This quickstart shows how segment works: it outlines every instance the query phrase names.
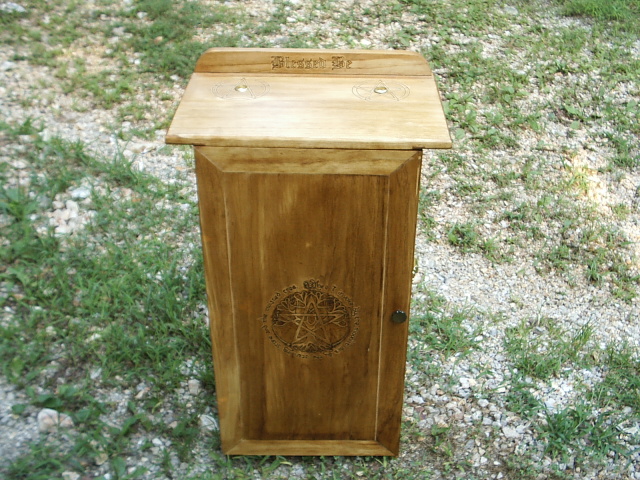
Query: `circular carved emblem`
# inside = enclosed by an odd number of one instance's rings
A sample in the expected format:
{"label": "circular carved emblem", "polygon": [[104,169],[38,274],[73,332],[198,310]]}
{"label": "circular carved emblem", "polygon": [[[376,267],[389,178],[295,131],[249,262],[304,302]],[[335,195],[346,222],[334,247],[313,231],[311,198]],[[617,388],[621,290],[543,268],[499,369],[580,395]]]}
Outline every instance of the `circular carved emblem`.
{"label": "circular carved emblem", "polygon": [[269,85],[260,81],[254,80],[247,80],[245,77],[235,82],[221,83],[217,84],[212,87],[212,92],[216,97],[224,99],[256,99],[263,96],[269,92]]}
{"label": "circular carved emblem", "polygon": [[367,101],[399,101],[408,96],[410,92],[409,87],[401,83],[395,82],[387,82],[380,80],[381,81],[359,84],[354,86],[352,90],[355,96]]}
{"label": "circular carved emblem", "polygon": [[309,280],[304,282],[302,290],[294,285],[274,294],[265,311],[263,318],[263,328],[274,345],[288,353],[301,358],[312,357],[321,358],[339,353],[354,342],[359,326],[358,308],[346,294],[335,286],[328,290],[316,280]]}

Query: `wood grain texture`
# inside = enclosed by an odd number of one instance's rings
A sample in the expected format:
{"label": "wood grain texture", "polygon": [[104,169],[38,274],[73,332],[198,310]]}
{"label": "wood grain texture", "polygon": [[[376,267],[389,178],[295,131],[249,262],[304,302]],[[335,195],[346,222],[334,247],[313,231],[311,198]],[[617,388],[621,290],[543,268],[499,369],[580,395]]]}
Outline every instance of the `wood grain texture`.
{"label": "wood grain texture", "polygon": [[[411,284],[412,248],[415,231],[415,208],[421,152],[350,152],[357,159],[353,172],[337,174],[321,171],[281,173],[282,164],[304,163],[304,152],[295,150],[255,149],[246,154],[257,164],[255,172],[234,171],[229,157],[240,156],[243,149],[200,147],[195,149],[215,367],[224,452],[231,454],[395,455],[398,451],[407,325],[389,325],[391,312],[398,309],[408,310]],[[273,323],[273,313],[288,297],[312,292],[314,300],[287,313],[301,318],[314,311],[314,323],[330,315],[318,298],[333,298],[332,308],[342,304],[357,312],[357,324],[351,319],[352,342],[327,350],[319,339],[320,351],[307,352],[286,346]],[[309,150],[312,164],[336,157],[338,163],[347,163],[345,151]],[[373,165],[378,161],[385,166],[374,174],[362,172],[363,164]],[[315,279],[323,289],[306,291],[305,283]],[[282,156],[293,153],[288,162]],[[272,162],[279,166],[274,172]]]}
{"label": "wood grain texture", "polygon": [[386,75],[390,73],[406,76],[431,75],[431,71],[425,59],[417,53],[405,51],[357,50],[297,49],[223,48],[212,48],[203,53],[197,62],[194,72],[199,73],[267,73],[312,74],[323,73],[335,75]]}
{"label": "wood grain texture", "polygon": [[396,455],[376,441],[346,441],[342,440],[336,441],[324,440],[314,441],[285,441],[287,440],[265,442],[261,441],[243,440],[227,452],[228,455],[273,455],[276,451],[279,455],[294,456],[317,455],[366,456],[389,456]]}
{"label": "wood grain texture", "polygon": [[[355,52],[306,50],[266,51],[258,49],[228,49],[205,53],[189,83],[166,136],[167,143],[224,146],[296,148],[388,149],[451,148],[451,141],[435,81],[424,59],[413,52],[359,51]],[[319,54],[353,56],[353,67],[336,74],[334,70],[296,68],[269,70],[264,63],[276,53],[286,57],[314,58]]]}
{"label": "wood grain texture", "polygon": [[390,321],[392,313],[397,310],[405,311],[409,316],[414,258],[414,251],[421,162],[421,154],[416,152],[413,157],[390,175],[387,193],[389,214],[387,218],[385,256],[385,277],[381,329],[380,356],[382,360],[378,374],[379,378],[377,432],[377,440],[396,455],[399,451],[399,445],[401,422],[401,408],[403,397],[409,318],[402,324],[396,324]]}
{"label": "wood grain texture", "polygon": [[227,147],[199,147],[195,150],[203,154],[223,172],[254,173],[303,174],[309,175],[316,174],[347,175],[389,175],[405,163],[409,157],[415,153],[402,150],[361,150],[311,149],[292,149]]}
{"label": "wood grain texture", "polygon": [[211,49],[201,56],[168,132],[166,142],[194,145],[214,365],[223,451],[228,454],[263,455],[398,455],[408,323],[395,324],[389,319],[395,310],[409,312],[421,153],[422,148],[451,148],[451,142],[434,78],[424,58],[412,52],[269,49]]}
{"label": "wood grain texture", "polygon": [[[204,73],[193,74],[167,135],[167,142],[199,145],[263,147],[370,149],[398,149],[449,148],[451,143],[435,83],[431,77],[396,77],[387,75],[379,80],[365,81],[360,77],[346,76],[317,76],[295,77],[284,75],[268,77],[256,76],[248,78]],[[245,83],[253,86],[256,91],[262,85],[268,85],[268,92],[258,98],[231,97],[222,99],[214,92],[217,84],[223,92]],[[364,100],[353,93],[354,88],[361,86],[369,93],[380,82],[397,90],[399,96],[406,91],[411,93],[399,101],[390,96],[371,96],[371,100]]]}
{"label": "wood grain texture", "polygon": [[233,306],[233,292],[231,286],[231,271],[228,240],[227,217],[224,200],[224,192],[220,187],[223,183],[223,174],[196,149],[195,153],[197,185],[199,197],[200,220],[209,315],[215,321],[210,321],[210,330],[218,407],[220,414],[220,420],[222,448],[225,450],[241,441],[242,427],[240,412],[240,374],[237,347],[233,340],[236,336],[235,328],[236,322]]}

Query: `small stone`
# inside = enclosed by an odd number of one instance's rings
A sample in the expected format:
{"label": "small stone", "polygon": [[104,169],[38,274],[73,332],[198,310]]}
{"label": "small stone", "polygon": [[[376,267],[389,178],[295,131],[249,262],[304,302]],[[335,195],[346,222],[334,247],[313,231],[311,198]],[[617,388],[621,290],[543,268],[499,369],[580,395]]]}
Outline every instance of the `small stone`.
{"label": "small stone", "polygon": [[94,460],[96,465],[100,466],[107,462],[108,461],[108,457],[107,453],[103,452],[99,452],[96,456]]}
{"label": "small stone", "polygon": [[8,2],[0,4],[0,11],[2,11],[8,13],[26,13],[27,10],[22,6],[13,2]]}
{"label": "small stone", "polygon": [[19,159],[12,161],[10,165],[15,169],[21,170],[26,168],[28,167],[28,163],[26,161]]}
{"label": "small stone", "polygon": [[201,389],[201,383],[199,380],[195,379],[190,379],[188,382],[188,388],[189,392],[192,396],[196,396],[200,393]]}
{"label": "small stone", "polygon": [[75,472],[66,471],[61,474],[63,480],[78,480],[81,478],[79,474]]}
{"label": "small stone", "polygon": [[79,208],[79,207],[78,203],[73,200],[67,200],[65,205],[69,213],[69,218],[74,218],[78,216]]}
{"label": "small stone", "polygon": [[135,399],[138,400],[142,399],[150,390],[150,388],[148,387],[146,387],[141,390],[135,395]]}
{"label": "small stone", "polygon": [[161,447],[163,446],[163,442],[159,438],[156,438],[152,439],[152,444],[157,447]]}
{"label": "small stone", "polygon": [[131,152],[135,154],[139,154],[143,153],[148,149],[146,145],[144,144],[134,144],[128,147],[131,151]]}
{"label": "small stone", "polygon": [[80,200],[88,198],[91,194],[91,190],[87,187],[83,186],[81,186],[70,191],[71,198],[74,200]]}
{"label": "small stone", "polygon": [[505,13],[510,15],[517,16],[519,13],[518,9],[512,6],[505,6],[503,10]]}
{"label": "small stone", "polygon": [[68,428],[73,427],[74,423],[70,416],[58,412],[52,409],[42,409],[37,416],[38,427],[40,432],[49,432],[54,431],[58,428]]}
{"label": "small stone", "polygon": [[475,387],[477,384],[476,379],[463,377],[459,380],[461,386],[463,389],[467,389]]}
{"label": "small stone", "polygon": [[518,438],[522,436],[520,432],[518,432],[516,428],[509,426],[502,426],[502,431],[505,437],[511,439],[513,439]]}
{"label": "small stone", "polygon": [[101,339],[102,337],[100,333],[93,333],[93,334],[88,337],[87,337],[86,341],[89,342],[93,342]]}
{"label": "small stone", "polygon": [[217,421],[213,416],[207,415],[201,415],[200,418],[200,424],[203,429],[209,431],[217,431],[219,430],[219,426]]}

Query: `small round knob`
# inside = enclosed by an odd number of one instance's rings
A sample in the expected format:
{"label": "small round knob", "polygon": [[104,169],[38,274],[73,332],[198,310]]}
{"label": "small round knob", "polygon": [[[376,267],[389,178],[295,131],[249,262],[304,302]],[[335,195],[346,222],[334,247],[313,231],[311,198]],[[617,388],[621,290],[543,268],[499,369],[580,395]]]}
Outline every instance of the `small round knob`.
{"label": "small round knob", "polygon": [[391,316],[391,321],[394,323],[399,324],[404,323],[407,319],[407,315],[404,311],[400,310],[396,310],[398,311],[393,312]]}

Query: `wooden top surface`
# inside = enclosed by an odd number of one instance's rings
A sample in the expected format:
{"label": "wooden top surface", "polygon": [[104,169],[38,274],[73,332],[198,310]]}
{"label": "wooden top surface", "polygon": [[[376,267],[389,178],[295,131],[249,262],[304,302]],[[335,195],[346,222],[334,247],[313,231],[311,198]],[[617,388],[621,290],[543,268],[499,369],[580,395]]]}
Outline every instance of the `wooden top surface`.
{"label": "wooden top surface", "polygon": [[420,55],[411,52],[280,49],[210,49],[200,58],[167,134],[166,143],[220,146],[310,148],[399,149],[450,148],[451,142],[434,78],[426,62]]}

